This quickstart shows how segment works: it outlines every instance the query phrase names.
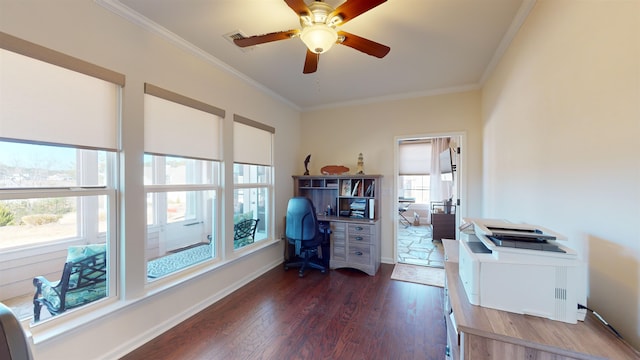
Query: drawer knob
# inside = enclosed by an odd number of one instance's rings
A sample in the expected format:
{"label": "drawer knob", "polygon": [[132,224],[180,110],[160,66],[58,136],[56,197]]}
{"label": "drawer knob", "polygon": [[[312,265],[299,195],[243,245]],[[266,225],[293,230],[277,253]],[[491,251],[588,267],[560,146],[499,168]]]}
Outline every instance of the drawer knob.
{"label": "drawer knob", "polygon": [[354,228],[358,231],[362,231],[364,228],[360,226],[356,226],[358,227]]}
{"label": "drawer knob", "polygon": [[358,236],[354,238],[356,239],[354,240],[362,241],[363,239],[363,237],[359,236]]}
{"label": "drawer knob", "polygon": [[360,251],[356,251],[355,254],[359,256],[362,256],[364,254]]}

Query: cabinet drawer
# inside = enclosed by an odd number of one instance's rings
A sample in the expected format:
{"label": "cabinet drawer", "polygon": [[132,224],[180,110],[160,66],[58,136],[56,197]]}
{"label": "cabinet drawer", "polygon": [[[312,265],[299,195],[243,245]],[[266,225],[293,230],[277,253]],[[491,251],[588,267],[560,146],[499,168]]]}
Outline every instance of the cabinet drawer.
{"label": "cabinet drawer", "polygon": [[352,245],[364,244],[368,245],[372,243],[372,238],[370,235],[358,234],[351,234],[350,232],[349,237],[349,244]]}
{"label": "cabinet drawer", "polygon": [[445,316],[447,343],[446,353],[447,355],[446,359],[456,360],[460,360],[460,336],[457,331],[455,322],[455,318],[452,313]]}
{"label": "cabinet drawer", "polygon": [[350,244],[349,247],[348,262],[350,263],[368,265],[371,263],[371,246],[359,246]]}
{"label": "cabinet drawer", "polygon": [[435,213],[433,214],[432,215],[432,224],[439,225],[455,225],[455,214],[441,214]]}
{"label": "cabinet drawer", "polygon": [[373,226],[360,224],[349,224],[348,227],[348,232],[350,236],[355,234],[359,234],[370,235],[374,232],[373,230]]}

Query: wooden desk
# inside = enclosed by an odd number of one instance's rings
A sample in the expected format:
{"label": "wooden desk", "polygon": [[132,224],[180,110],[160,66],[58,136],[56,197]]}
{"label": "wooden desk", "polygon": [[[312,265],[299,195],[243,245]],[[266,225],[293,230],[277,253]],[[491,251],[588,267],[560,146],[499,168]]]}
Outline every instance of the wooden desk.
{"label": "wooden desk", "polygon": [[381,260],[380,220],[358,219],[345,217],[327,216],[318,216],[318,220],[329,222],[331,230],[330,241],[330,269],[345,268],[352,268],[360,270],[372,276],[376,274],[380,266]]}
{"label": "wooden desk", "polygon": [[[330,269],[351,268],[360,270],[372,276],[376,274],[381,262],[381,235],[380,226],[384,211],[381,205],[382,183],[382,175],[357,175],[341,175],[293,176],[295,196],[305,196],[313,202],[318,212],[318,221],[325,221],[329,223],[332,232],[330,238]],[[332,210],[324,212],[329,206]],[[335,216],[341,214],[346,216]]]}
{"label": "wooden desk", "polygon": [[458,273],[457,253],[459,242],[450,240],[443,240],[445,251],[445,270],[446,274],[445,297],[445,314],[447,325],[447,341],[451,359],[554,359],[640,359],[640,354],[617,337],[589,312],[585,321],[572,324],[476,306],[469,303]]}

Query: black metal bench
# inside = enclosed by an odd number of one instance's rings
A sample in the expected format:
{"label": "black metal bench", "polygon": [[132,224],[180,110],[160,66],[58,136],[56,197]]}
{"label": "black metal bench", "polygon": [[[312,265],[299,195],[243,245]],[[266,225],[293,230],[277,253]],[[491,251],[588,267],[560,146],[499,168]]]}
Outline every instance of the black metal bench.
{"label": "black metal bench", "polygon": [[33,301],[34,307],[34,321],[39,321],[42,306],[46,306],[47,310],[53,315],[57,315],[69,309],[77,307],[105,297],[107,293],[107,266],[106,245],[101,245],[70,246],[60,281],[52,282],[41,276],[35,277],[32,282],[36,288]]}
{"label": "black metal bench", "polygon": [[246,219],[234,224],[234,248],[239,248],[246,245],[253,243],[255,238],[255,233],[260,219]]}

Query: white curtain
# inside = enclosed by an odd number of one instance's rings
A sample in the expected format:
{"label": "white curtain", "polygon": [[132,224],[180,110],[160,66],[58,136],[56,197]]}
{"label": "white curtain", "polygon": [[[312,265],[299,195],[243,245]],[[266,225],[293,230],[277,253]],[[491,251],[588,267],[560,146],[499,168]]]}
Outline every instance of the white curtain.
{"label": "white curtain", "polygon": [[430,197],[432,202],[440,202],[448,199],[452,197],[451,181],[442,181],[440,159],[439,155],[442,152],[449,149],[450,138],[436,138],[432,139],[430,181]]}

